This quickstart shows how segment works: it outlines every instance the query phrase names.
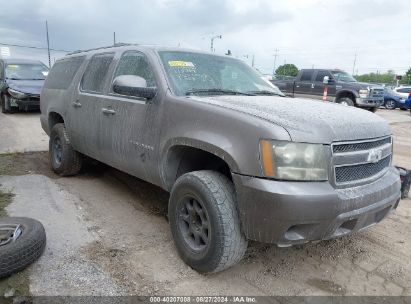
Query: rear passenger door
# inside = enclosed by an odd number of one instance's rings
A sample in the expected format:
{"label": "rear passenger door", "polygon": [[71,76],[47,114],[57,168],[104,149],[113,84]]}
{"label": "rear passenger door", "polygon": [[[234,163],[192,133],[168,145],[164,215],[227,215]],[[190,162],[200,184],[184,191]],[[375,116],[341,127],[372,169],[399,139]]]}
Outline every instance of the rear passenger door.
{"label": "rear passenger door", "polygon": [[[103,161],[114,167],[143,179],[147,180],[145,164],[153,150],[152,143],[144,134],[147,134],[146,129],[150,121],[150,117],[146,114],[149,107],[155,104],[155,99],[149,103],[145,98],[132,97],[118,94],[114,92],[111,83],[109,90],[102,107],[108,111],[102,116],[100,137],[102,157]],[[110,84],[116,76],[127,75],[136,75],[144,78],[147,82],[147,87],[155,87],[156,84],[152,68],[145,54],[135,50],[123,52],[111,78]]]}
{"label": "rear passenger door", "polygon": [[96,159],[101,160],[100,145],[99,140],[100,136],[100,121],[102,117],[102,107],[105,96],[104,95],[106,90],[109,71],[114,57],[114,53],[103,53],[94,55],[89,61],[80,83],[78,92],[72,99],[69,109],[69,129],[71,134],[70,138],[75,149],[87,155]]}
{"label": "rear passenger door", "polygon": [[312,93],[313,79],[313,70],[302,70],[301,75],[299,80],[295,82],[294,91],[295,98],[296,97],[311,97]]}

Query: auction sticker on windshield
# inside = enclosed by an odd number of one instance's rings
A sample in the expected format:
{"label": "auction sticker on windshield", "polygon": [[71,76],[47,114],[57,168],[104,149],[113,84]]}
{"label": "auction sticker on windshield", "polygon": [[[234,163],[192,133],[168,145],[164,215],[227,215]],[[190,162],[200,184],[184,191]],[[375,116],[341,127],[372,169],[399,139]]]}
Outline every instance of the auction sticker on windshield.
{"label": "auction sticker on windshield", "polygon": [[182,61],[168,61],[169,66],[172,67],[194,67],[194,64],[192,62]]}

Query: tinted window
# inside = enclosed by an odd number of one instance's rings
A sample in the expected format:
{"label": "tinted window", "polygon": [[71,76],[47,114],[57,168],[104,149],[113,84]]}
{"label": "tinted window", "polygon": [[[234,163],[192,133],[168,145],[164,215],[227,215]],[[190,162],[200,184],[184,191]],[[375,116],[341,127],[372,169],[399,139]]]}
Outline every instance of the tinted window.
{"label": "tinted window", "polygon": [[102,93],[103,91],[105,81],[109,67],[113,59],[114,54],[99,54],[93,56],[90,60],[86,70],[83,76],[81,87],[83,91],[98,93]]}
{"label": "tinted window", "polygon": [[54,64],[47,78],[44,87],[51,89],[67,89],[70,85],[76,73],[84,60],[84,56],[80,57],[75,57],[59,61]]}
{"label": "tinted window", "polygon": [[137,52],[133,51],[131,52],[125,52],[122,56],[120,60],[114,76],[116,77],[122,75],[134,75],[139,76],[145,79],[148,87],[155,87],[156,85],[154,75],[150,66],[144,54]]}
{"label": "tinted window", "polygon": [[312,70],[307,70],[303,71],[301,76],[300,81],[311,81],[312,76],[313,72]]}
{"label": "tinted window", "polygon": [[411,92],[411,88],[400,88],[402,89],[398,89],[397,92],[402,93],[410,93]]}
{"label": "tinted window", "polygon": [[3,73],[4,75],[3,69],[3,65],[1,61],[0,63],[0,79],[3,79]]}
{"label": "tinted window", "polygon": [[320,71],[318,71],[315,79],[316,82],[323,82],[323,80],[325,76],[329,76],[330,78],[330,73],[328,71],[322,70]]}

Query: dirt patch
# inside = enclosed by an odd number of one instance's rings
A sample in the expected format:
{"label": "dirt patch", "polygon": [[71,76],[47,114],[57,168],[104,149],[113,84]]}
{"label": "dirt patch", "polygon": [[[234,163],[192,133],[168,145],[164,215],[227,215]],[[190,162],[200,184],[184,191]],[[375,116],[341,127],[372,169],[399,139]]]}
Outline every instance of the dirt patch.
{"label": "dirt patch", "polygon": [[328,280],[314,279],[309,279],[308,281],[307,279],[307,284],[314,287],[326,292],[333,294],[340,295],[344,295],[346,292],[345,288],[333,282]]}
{"label": "dirt patch", "polygon": [[29,299],[31,295],[29,287],[30,286],[28,271],[24,271],[14,274],[7,278],[0,280],[0,302],[5,304],[12,303],[30,303]]}
{"label": "dirt patch", "polygon": [[14,195],[13,193],[9,192],[4,192],[0,190],[0,217],[4,217],[7,216],[6,208],[11,202]]}
{"label": "dirt patch", "polygon": [[47,176],[51,178],[57,178],[58,176],[53,173],[50,169],[49,165],[48,152],[29,152],[25,153],[20,153],[0,154],[0,175],[9,175],[14,176],[30,174],[39,174]]}

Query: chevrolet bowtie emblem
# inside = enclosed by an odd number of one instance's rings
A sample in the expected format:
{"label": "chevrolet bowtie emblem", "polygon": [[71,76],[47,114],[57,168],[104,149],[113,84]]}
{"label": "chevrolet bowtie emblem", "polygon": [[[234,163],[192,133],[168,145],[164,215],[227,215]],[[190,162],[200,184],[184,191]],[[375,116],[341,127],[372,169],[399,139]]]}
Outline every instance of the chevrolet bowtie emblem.
{"label": "chevrolet bowtie emblem", "polygon": [[367,160],[367,161],[372,163],[376,163],[382,159],[382,155],[383,153],[382,149],[374,149],[370,150]]}

